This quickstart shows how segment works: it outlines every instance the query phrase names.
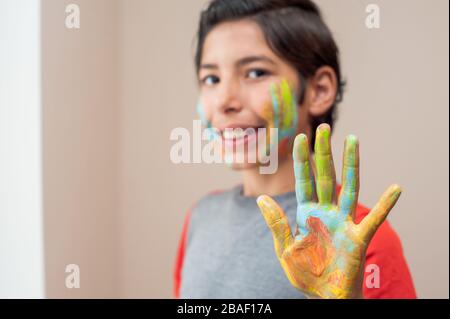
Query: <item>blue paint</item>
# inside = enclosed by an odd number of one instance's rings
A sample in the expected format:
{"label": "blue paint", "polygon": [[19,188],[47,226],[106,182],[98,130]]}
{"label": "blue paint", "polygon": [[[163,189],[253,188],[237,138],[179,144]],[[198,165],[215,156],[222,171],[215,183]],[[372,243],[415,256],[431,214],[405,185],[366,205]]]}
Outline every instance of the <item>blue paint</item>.
{"label": "blue paint", "polygon": [[[295,92],[291,90],[292,101],[290,102],[293,103],[287,107],[292,110],[293,114],[293,117],[289,127],[285,128],[280,128],[278,122],[277,126],[279,129],[279,140],[281,140],[284,138],[290,138],[295,137],[296,131],[297,131],[298,119],[297,102],[297,98]],[[278,109],[278,104],[277,107]]]}
{"label": "blue paint", "polygon": [[338,227],[339,227],[347,220],[347,216],[335,210],[328,209],[323,206],[319,207],[316,203],[303,205],[299,205],[297,211],[297,224],[306,236],[309,232],[306,227],[307,223],[307,219],[310,217],[316,217],[320,219],[324,224],[327,228],[330,233],[334,233]]}
{"label": "blue paint", "polygon": [[341,204],[340,208],[344,214],[350,214],[350,207],[354,204],[355,198],[355,194],[354,194],[356,182],[356,168],[352,167],[347,167],[346,171],[346,175],[344,177],[343,186],[341,192],[340,204]]}
{"label": "blue paint", "polygon": [[279,104],[275,90],[275,86],[272,86],[271,89],[272,104],[274,117],[274,127],[279,128]]}
{"label": "blue paint", "polygon": [[294,161],[294,171],[296,183],[295,185],[296,187],[296,192],[297,202],[300,203],[304,203],[308,198],[312,198],[312,189],[313,191],[312,185],[310,179],[302,179],[301,172],[305,170],[309,171],[309,164],[304,163],[300,163],[296,161]]}
{"label": "blue paint", "polygon": [[203,125],[206,127],[207,131],[208,140],[212,141],[212,140],[216,139],[220,139],[221,137],[217,132],[217,130],[213,127],[211,122],[207,120],[202,103],[198,101],[196,109],[198,115]]}

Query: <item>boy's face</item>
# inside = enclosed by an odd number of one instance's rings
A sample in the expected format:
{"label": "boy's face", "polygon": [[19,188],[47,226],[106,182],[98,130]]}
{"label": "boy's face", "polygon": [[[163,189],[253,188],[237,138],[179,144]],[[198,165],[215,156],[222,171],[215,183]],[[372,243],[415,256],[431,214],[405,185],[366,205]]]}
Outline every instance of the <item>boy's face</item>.
{"label": "boy's face", "polygon": [[[232,159],[236,159],[236,153],[243,150],[236,146],[249,145],[256,140],[258,145],[257,154],[267,153],[269,147],[278,147],[279,161],[288,156],[291,150],[291,143],[298,132],[306,132],[308,125],[306,108],[298,106],[297,102],[300,83],[295,69],[277,56],[269,47],[260,28],[255,22],[248,20],[241,20],[220,24],[210,31],[205,40],[198,77],[200,86],[199,113],[205,123],[219,131],[215,139],[220,139],[221,145],[228,155],[234,154]],[[244,130],[250,128],[266,128],[268,134],[270,128],[278,128],[278,145],[273,145],[262,134],[250,135],[244,138],[225,131],[226,128],[240,128]],[[258,165],[248,161],[248,150],[246,146],[243,153],[244,163],[231,160],[233,169],[243,169]]]}

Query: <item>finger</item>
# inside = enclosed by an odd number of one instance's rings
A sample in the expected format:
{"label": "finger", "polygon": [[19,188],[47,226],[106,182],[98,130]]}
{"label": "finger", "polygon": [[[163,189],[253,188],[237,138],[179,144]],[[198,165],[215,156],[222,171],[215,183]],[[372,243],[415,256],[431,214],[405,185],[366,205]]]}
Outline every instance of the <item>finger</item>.
{"label": "finger", "polygon": [[401,187],[395,184],[389,187],[384,193],[380,199],[367,216],[362,220],[358,226],[359,231],[364,242],[368,244],[378,228],[383,222],[397,201],[401,194]]}
{"label": "finger", "polygon": [[355,213],[358,200],[359,190],[359,143],[357,137],[353,135],[349,135],[345,140],[342,175],[342,187],[339,196],[338,204],[341,212],[354,218]]}
{"label": "finger", "polygon": [[319,203],[323,205],[333,204],[335,196],[335,187],[336,181],[335,172],[331,149],[331,132],[329,124],[321,124],[316,131],[315,154],[316,178],[316,190]]}
{"label": "finger", "polygon": [[294,141],[293,154],[294,165],[295,183],[295,187],[297,199],[297,203],[299,204],[313,201],[314,191],[313,176],[311,172],[310,164],[309,145],[308,140],[305,134],[300,134],[296,136]]}
{"label": "finger", "polygon": [[262,195],[257,198],[257,203],[263,215],[266,222],[272,233],[276,255],[280,258],[287,247],[293,242],[293,238],[289,224],[288,220],[283,211],[279,206],[273,199],[266,195]]}

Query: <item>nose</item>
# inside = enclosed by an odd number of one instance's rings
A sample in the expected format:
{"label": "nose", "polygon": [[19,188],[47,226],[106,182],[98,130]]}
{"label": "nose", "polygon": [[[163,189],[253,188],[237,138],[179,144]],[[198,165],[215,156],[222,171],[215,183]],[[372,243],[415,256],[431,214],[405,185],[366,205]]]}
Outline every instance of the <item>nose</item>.
{"label": "nose", "polygon": [[240,88],[239,81],[231,79],[226,81],[222,81],[218,94],[217,100],[217,104],[220,112],[224,114],[238,113],[242,110],[243,106],[239,98]]}

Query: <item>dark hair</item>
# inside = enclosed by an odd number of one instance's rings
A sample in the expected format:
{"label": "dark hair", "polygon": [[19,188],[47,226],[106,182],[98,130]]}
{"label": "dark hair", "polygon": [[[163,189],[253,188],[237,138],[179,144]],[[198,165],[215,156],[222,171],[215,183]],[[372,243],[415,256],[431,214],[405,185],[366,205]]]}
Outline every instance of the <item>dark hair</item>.
{"label": "dark hair", "polygon": [[304,99],[305,80],[314,75],[318,68],[326,65],[331,67],[336,74],[338,83],[336,98],[328,112],[322,116],[311,119],[312,133],[310,144],[314,150],[315,134],[316,128],[322,123],[328,123],[331,127],[336,118],[336,105],[342,101],[343,88],[345,84],[341,77],[338,48],[329,29],[323,21],[319,8],[310,0],[213,0],[208,5],[206,9],[202,10],[197,37],[197,45],[195,59],[197,74],[200,67],[204,42],[207,35],[215,26],[223,22],[247,18],[253,20],[260,26],[271,49],[279,56],[290,63],[298,72],[302,90],[299,94],[299,102],[302,103]]}

